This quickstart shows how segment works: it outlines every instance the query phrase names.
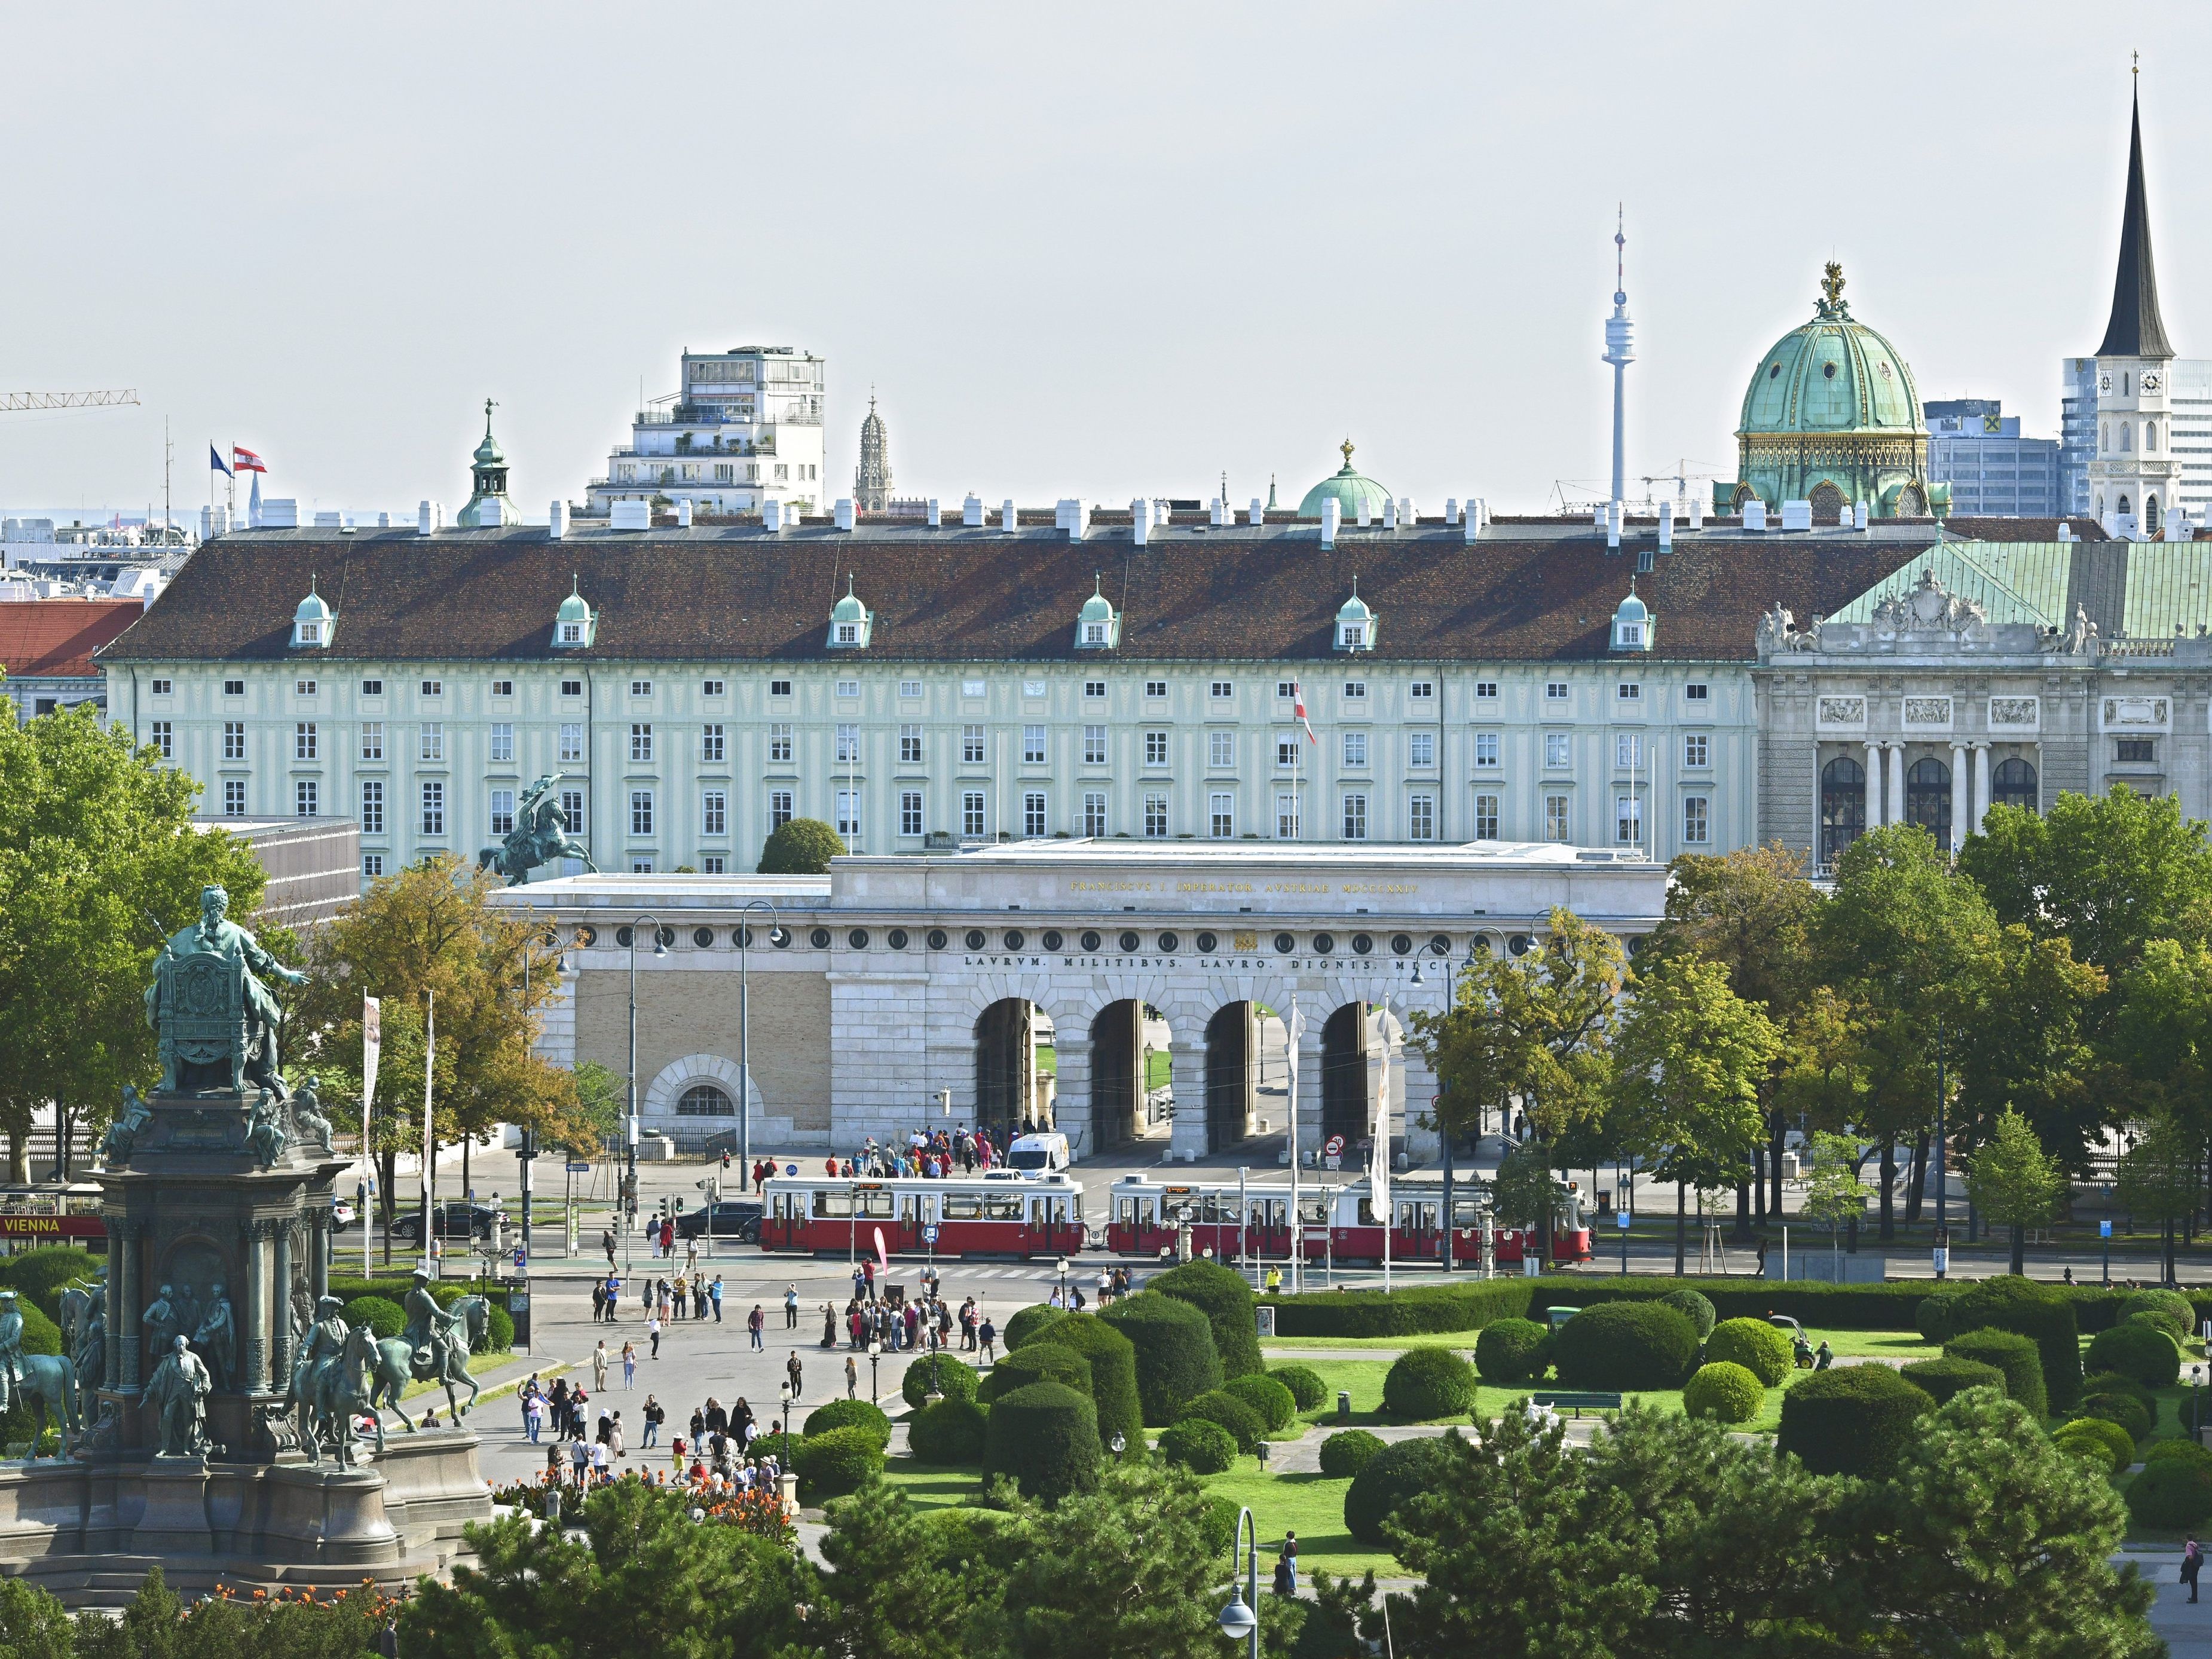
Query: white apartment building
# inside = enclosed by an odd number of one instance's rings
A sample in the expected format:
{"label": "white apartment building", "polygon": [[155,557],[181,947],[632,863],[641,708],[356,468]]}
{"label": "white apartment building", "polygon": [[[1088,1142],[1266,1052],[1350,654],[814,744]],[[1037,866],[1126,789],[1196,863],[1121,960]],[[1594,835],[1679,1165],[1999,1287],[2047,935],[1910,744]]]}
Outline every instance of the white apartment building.
{"label": "white apartment building", "polygon": [[679,362],[679,391],[637,412],[629,446],[611,452],[605,477],[591,481],[586,493],[591,513],[605,514],[617,501],[691,504],[691,511],[704,516],[757,515],[770,501],[801,514],[816,511],[823,501],[824,361],[795,347],[742,347],[715,354],[684,353]]}

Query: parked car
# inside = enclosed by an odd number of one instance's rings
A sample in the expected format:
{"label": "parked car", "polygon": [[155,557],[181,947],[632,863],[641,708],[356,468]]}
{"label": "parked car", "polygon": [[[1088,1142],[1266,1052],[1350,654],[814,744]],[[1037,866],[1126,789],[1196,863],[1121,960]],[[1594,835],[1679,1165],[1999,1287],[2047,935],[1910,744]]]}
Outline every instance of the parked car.
{"label": "parked car", "polygon": [[674,1224],[677,1236],[688,1241],[710,1235],[715,1238],[728,1238],[743,1242],[757,1239],[763,1211],[759,1200],[724,1200],[678,1213]]}
{"label": "parked car", "polygon": [[[437,1237],[444,1239],[489,1238],[501,1212],[492,1206],[460,1200],[441,1202],[435,1208]],[[418,1211],[404,1213],[395,1218],[391,1230],[393,1239],[417,1243],[422,1239],[422,1217]]]}

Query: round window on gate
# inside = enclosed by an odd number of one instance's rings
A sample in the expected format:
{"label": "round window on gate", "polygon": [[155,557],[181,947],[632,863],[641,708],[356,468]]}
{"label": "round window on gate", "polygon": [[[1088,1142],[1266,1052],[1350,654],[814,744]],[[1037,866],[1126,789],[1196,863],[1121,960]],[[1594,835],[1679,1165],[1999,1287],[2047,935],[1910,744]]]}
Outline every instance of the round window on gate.
{"label": "round window on gate", "polygon": [[1003,936],[1004,946],[1009,951],[1018,951],[1024,949],[1025,943],[1025,936],[1021,930],[1006,930]]}
{"label": "round window on gate", "polygon": [[1288,955],[1294,953],[1296,947],[1295,939],[1290,933],[1278,933],[1274,937],[1274,947],[1279,954]]}
{"label": "round window on gate", "polygon": [[941,928],[929,930],[927,938],[927,947],[933,951],[940,951],[945,948],[949,942],[949,937],[946,932]]}
{"label": "round window on gate", "polygon": [[982,950],[987,943],[987,936],[981,929],[969,929],[964,935],[964,943],[967,949],[971,951]]}
{"label": "round window on gate", "polygon": [[778,949],[788,948],[793,941],[794,934],[792,929],[780,926],[772,927],[768,936],[772,945]]}
{"label": "round window on gate", "polygon": [[1373,952],[1374,940],[1371,935],[1363,933],[1353,934],[1351,942],[1351,947],[1354,954],[1364,956]]}
{"label": "round window on gate", "polygon": [[1323,955],[1330,954],[1333,951],[1335,942],[1332,934],[1323,932],[1314,936],[1312,942],[1312,948],[1316,954]]}
{"label": "round window on gate", "polygon": [[1161,954],[1173,954],[1178,950],[1180,943],[1179,937],[1175,932],[1163,932],[1158,938],[1158,949]]}
{"label": "round window on gate", "polygon": [[1392,936],[1390,942],[1390,947],[1395,955],[1403,956],[1407,954],[1413,950],[1413,942],[1409,935],[1403,933],[1398,933]]}
{"label": "round window on gate", "polygon": [[1134,931],[1124,931],[1119,934],[1117,942],[1121,951],[1126,954],[1137,952],[1140,943],[1139,937]]}
{"label": "round window on gate", "polygon": [[909,937],[906,930],[900,928],[893,928],[887,933],[886,941],[889,947],[896,951],[904,951],[908,945]]}
{"label": "round window on gate", "polygon": [[861,928],[854,928],[848,931],[848,940],[849,947],[855,951],[866,951],[870,945],[870,935],[867,930]]}
{"label": "round window on gate", "polygon": [[1064,946],[1064,936],[1059,930],[1052,929],[1045,932],[1041,937],[1041,945],[1046,951],[1059,952]]}
{"label": "round window on gate", "polygon": [[574,936],[574,943],[579,948],[589,948],[596,944],[597,933],[595,929],[587,926],[576,927]]}
{"label": "round window on gate", "polygon": [[1210,931],[1202,931],[1194,935],[1194,944],[1196,950],[1202,954],[1213,954],[1218,947],[1218,936]]}
{"label": "round window on gate", "polygon": [[1513,957],[1520,957],[1528,954],[1534,947],[1534,942],[1530,935],[1524,933],[1516,933],[1510,936],[1507,942],[1507,950]]}
{"label": "round window on gate", "polygon": [[1451,941],[1449,934],[1438,933],[1431,936],[1428,948],[1432,955],[1442,957],[1449,955],[1451,949]]}
{"label": "round window on gate", "polygon": [[710,948],[714,945],[714,936],[713,931],[709,928],[702,927],[695,929],[693,934],[694,946],[702,949]]}
{"label": "round window on gate", "polygon": [[1102,936],[1097,931],[1085,931],[1080,937],[1079,943],[1081,950],[1087,953],[1096,952],[1100,949],[1102,943]]}
{"label": "round window on gate", "polygon": [[627,925],[616,929],[615,942],[617,948],[627,949],[631,947],[634,937],[634,929]]}
{"label": "round window on gate", "polygon": [[830,929],[818,927],[811,931],[810,943],[814,949],[820,950],[828,949],[832,942]]}

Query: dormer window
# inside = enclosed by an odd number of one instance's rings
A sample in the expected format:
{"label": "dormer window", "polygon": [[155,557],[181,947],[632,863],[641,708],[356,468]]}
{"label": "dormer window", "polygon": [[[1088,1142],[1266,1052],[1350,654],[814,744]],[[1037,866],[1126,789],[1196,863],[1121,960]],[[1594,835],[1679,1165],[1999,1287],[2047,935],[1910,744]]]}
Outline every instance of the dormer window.
{"label": "dormer window", "polygon": [[324,649],[329,646],[334,629],[335,617],[325,601],[321,599],[311,579],[311,592],[296,608],[291,644],[295,649]]}
{"label": "dormer window", "polygon": [[580,623],[571,622],[561,624],[559,643],[569,646],[577,646],[583,644],[583,625]]}
{"label": "dormer window", "polygon": [[833,608],[827,642],[829,648],[851,650],[866,649],[871,642],[873,615],[855,595],[852,574],[848,572],[848,593],[838,600]]}
{"label": "dormer window", "polygon": [[836,625],[836,635],[835,642],[841,645],[858,645],[860,641],[860,625],[854,623],[841,623]]}
{"label": "dormer window", "polygon": [[1112,604],[1103,596],[1103,574],[1094,572],[1094,594],[1083,604],[1079,613],[1075,645],[1078,650],[1099,651],[1115,649],[1119,644],[1120,617]]}
{"label": "dormer window", "polygon": [[558,607],[552,643],[555,648],[578,649],[590,647],[595,641],[597,615],[581,597],[579,580],[572,575],[572,592]]}
{"label": "dormer window", "polygon": [[1352,595],[1340,610],[1336,619],[1334,648],[1340,652],[1355,653],[1372,651],[1378,619],[1375,612],[1358,595],[1355,583]]}
{"label": "dormer window", "polygon": [[1614,652],[1647,652],[1651,648],[1653,629],[1652,619],[1646,607],[1636,593],[1632,578],[1631,590],[1616,611],[1611,624],[1610,647]]}

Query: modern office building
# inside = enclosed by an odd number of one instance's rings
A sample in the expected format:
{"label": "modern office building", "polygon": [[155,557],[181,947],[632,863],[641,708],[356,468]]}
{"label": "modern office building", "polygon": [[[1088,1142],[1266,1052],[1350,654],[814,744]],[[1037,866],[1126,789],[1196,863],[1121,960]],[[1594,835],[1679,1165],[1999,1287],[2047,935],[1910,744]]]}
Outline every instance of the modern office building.
{"label": "modern office building", "polygon": [[1931,400],[1923,406],[1929,437],[1929,475],[1932,481],[1951,484],[1953,512],[1960,515],[2055,519],[2060,515],[2058,488],[2059,441],[2023,437],[2019,416],[2004,415],[1997,399]]}
{"label": "modern office building", "polygon": [[702,516],[758,515],[771,501],[799,514],[816,511],[824,501],[824,360],[793,347],[740,347],[714,355],[684,352],[679,361],[679,390],[636,413],[629,445],[611,452],[605,477],[591,482],[586,493],[590,512],[605,514],[617,500],[669,506],[687,501]]}

